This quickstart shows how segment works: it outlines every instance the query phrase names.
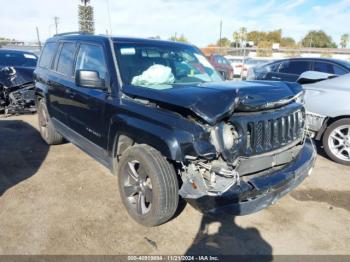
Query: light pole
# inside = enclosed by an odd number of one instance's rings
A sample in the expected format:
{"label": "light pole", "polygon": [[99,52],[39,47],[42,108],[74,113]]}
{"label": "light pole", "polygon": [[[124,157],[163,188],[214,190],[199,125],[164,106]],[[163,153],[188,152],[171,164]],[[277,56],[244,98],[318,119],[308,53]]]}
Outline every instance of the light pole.
{"label": "light pole", "polygon": [[219,39],[219,44],[220,52],[221,54],[221,49],[222,43],[221,38],[222,40],[222,20],[220,20],[220,24]]}

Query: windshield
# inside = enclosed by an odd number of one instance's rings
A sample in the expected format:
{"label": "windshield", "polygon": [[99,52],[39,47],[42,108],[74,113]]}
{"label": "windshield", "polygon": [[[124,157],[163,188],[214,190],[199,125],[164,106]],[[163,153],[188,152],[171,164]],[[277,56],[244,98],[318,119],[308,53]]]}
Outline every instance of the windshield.
{"label": "windshield", "polygon": [[30,53],[25,53],[7,52],[0,52],[0,66],[16,66],[31,67],[35,67],[37,62],[37,58],[34,54]]}
{"label": "windshield", "polygon": [[205,57],[201,53],[198,49],[190,46],[173,45],[165,44],[147,44],[123,43],[114,45],[122,79],[124,84],[131,85],[140,86],[157,89],[170,88],[179,85],[218,81],[222,81],[222,79]]}

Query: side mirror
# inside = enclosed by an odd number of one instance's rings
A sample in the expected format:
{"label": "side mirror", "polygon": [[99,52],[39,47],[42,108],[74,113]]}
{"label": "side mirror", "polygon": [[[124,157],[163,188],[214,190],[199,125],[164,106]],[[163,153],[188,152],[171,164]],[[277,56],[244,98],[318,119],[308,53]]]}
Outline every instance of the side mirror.
{"label": "side mirror", "polygon": [[335,77],[335,75],[330,74],[321,72],[313,71],[306,71],[300,75],[297,81],[300,84],[308,84],[317,82],[331,78]]}
{"label": "side mirror", "polygon": [[98,72],[93,70],[77,70],[76,72],[75,79],[76,85],[83,87],[91,88],[96,89],[100,89],[105,90],[106,88],[105,81],[102,79],[100,77]]}

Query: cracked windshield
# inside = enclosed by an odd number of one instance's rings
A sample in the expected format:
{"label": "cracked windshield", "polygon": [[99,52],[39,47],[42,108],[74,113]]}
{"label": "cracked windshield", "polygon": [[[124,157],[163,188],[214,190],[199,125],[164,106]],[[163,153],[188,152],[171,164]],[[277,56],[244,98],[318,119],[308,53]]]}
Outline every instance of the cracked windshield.
{"label": "cracked windshield", "polygon": [[205,57],[195,48],[179,45],[175,46],[159,45],[121,44],[116,44],[115,48],[121,75],[124,84],[151,88],[156,89],[164,89],[171,88],[177,85],[195,84],[209,82],[222,81],[222,79]]}

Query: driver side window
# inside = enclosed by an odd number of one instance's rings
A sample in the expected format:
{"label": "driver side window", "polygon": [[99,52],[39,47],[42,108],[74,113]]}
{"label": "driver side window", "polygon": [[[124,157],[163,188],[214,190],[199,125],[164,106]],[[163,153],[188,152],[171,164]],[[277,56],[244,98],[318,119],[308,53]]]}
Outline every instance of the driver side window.
{"label": "driver side window", "polygon": [[77,57],[76,65],[75,67],[75,71],[80,70],[93,70],[98,72],[99,74],[100,79],[106,80],[106,77],[107,71],[105,59],[103,49],[101,46],[89,44],[81,44],[79,50]]}

